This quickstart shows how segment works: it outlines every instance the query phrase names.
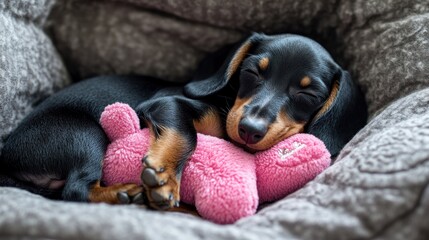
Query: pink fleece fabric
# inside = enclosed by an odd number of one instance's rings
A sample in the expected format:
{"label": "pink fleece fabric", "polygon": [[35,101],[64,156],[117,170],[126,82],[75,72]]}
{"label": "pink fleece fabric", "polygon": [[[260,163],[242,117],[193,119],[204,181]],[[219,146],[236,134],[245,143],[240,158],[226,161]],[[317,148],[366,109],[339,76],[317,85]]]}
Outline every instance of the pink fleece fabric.
{"label": "pink fleece fabric", "polygon": [[[314,136],[307,134],[297,134],[279,143],[268,150],[250,154],[222,139],[198,133],[197,148],[185,166],[181,181],[180,197],[183,202],[195,205],[199,213],[202,217],[217,223],[223,224],[232,223],[241,218],[255,214],[259,203],[278,200],[299,189],[330,165],[330,155],[323,143]],[[149,129],[139,129],[139,123],[137,115],[127,104],[116,103],[106,107],[101,116],[100,123],[111,141],[106,153],[103,165],[103,181],[108,185],[120,183],[132,183],[141,184],[140,174],[144,168],[141,161],[149,146]]]}
{"label": "pink fleece fabric", "polygon": [[302,187],[330,165],[330,154],[321,140],[310,134],[296,134],[281,142],[269,149],[255,154],[255,159],[258,191],[261,202],[267,202],[280,199]]}
{"label": "pink fleece fabric", "polygon": [[182,201],[189,204],[194,204],[200,214],[205,218],[218,223],[232,223],[243,217],[253,215],[257,209],[259,199],[257,190],[255,165],[254,156],[238,148],[232,144],[224,140],[210,136],[198,134],[196,150],[186,165],[182,176],[180,196]]}

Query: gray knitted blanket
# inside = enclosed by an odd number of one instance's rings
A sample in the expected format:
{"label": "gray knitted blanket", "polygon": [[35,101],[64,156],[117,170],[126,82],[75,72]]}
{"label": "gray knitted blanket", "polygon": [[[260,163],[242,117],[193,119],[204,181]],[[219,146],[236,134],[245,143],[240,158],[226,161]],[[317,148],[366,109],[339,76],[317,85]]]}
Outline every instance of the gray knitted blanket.
{"label": "gray knitted blanket", "polygon": [[119,206],[51,201],[18,189],[0,188],[0,237],[7,239],[187,239],[429,239],[429,1],[405,1],[395,0],[377,1],[285,0],[261,1],[253,0],[231,1],[199,0],[167,1],[133,0],[102,1],[66,0],[54,6],[50,16],[46,17],[53,5],[53,0],[7,0],[0,3],[0,136],[5,137],[31,109],[34,104],[69,83],[67,71],[76,79],[107,73],[129,73],[148,74],[175,81],[187,81],[203,56],[221,46],[235,41],[251,31],[300,33],[316,38],[348,69],[364,90],[371,115],[369,122],[345,147],[334,164],[300,190],[260,210],[256,215],[242,219],[232,225],[217,225],[191,215],[150,211],[136,206]]}

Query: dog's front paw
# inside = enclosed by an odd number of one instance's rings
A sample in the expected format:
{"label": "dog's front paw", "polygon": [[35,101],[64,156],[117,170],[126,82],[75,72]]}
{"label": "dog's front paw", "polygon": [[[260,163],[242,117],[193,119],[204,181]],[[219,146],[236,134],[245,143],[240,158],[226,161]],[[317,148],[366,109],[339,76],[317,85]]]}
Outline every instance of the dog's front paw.
{"label": "dog's front paw", "polygon": [[174,207],[178,207],[180,199],[179,192],[180,185],[178,177],[176,173],[176,164],[158,159],[151,158],[150,156],[146,156],[143,160],[145,167],[141,175],[142,183],[146,190],[147,197],[149,201],[149,205],[154,208],[164,210]]}

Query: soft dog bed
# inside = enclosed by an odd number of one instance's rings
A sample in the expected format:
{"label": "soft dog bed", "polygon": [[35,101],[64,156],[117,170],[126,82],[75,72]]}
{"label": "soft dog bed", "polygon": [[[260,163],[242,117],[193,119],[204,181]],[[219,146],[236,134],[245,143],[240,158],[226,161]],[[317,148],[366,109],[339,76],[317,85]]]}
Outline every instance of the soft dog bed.
{"label": "soft dog bed", "polygon": [[413,1],[391,1],[269,0],[216,1],[211,0],[156,1],[144,0],[89,1],[85,0],[64,1],[36,0],[7,0],[0,3],[0,136],[3,140],[37,102],[75,80],[106,73],[133,73],[153,75],[173,81],[187,81],[198,63],[207,53],[239,39],[252,31],[262,31],[267,33],[288,32],[300,33],[318,39],[351,73],[364,90],[371,115],[369,122],[345,147],[333,165],[302,189],[273,204],[268,205],[252,217],[245,218],[231,225],[217,225],[191,215],[150,211],[136,206],[116,206],[52,201],[18,189],[0,187],[0,238],[64,239],[274,239],[429,239],[429,225],[426,220],[429,213],[429,87],[429,3],[423,0]]}

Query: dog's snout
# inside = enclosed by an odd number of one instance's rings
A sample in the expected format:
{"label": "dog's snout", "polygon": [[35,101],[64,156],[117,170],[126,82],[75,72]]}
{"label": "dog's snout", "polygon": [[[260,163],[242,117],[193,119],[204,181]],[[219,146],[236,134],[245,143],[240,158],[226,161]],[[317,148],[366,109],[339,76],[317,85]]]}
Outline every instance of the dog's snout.
{"label": "dog's snout", "polygon": [[258,142],[263,139],[267,132],[268,128],[266,121],[262,119],[248,117],[244,117],[240,122],[238,128],[240,138],[248,144],[254,144]]}

